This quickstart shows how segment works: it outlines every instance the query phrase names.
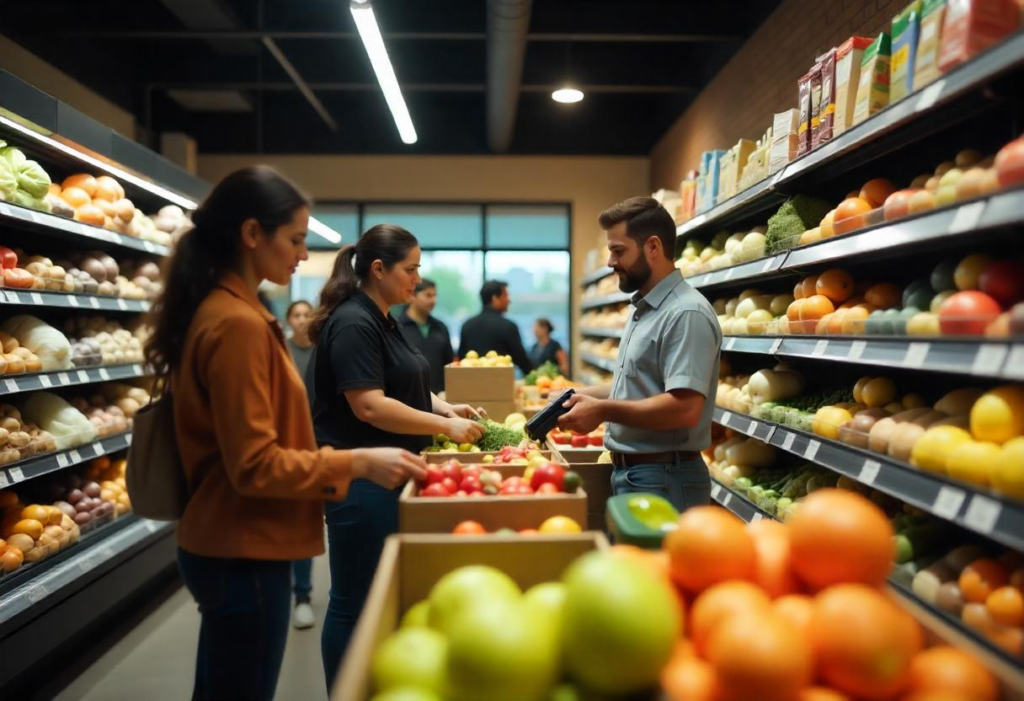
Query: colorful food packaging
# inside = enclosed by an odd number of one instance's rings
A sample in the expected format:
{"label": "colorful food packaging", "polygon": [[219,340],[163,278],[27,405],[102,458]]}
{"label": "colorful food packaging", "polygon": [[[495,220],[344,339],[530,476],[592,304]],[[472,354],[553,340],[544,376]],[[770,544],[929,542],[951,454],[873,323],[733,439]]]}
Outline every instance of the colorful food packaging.
{"label": "colorful food packaging", "polygon": [[917,90],[937,79],[941,74],[938,61],[943,21],[946,10],[946,0],[924,0],[920,25],[920,33],[914,68],[913,89]]}
{"label": "colorful food packaging", "polygon": [[860,79],[858,84],[856,106],[854,112],[853,125],[857,125],[889,105],[891,44],[889,34],[883,31],[878,37],[865,51],[862,59]]}
{"label": "colorful food packaging", "polygon": [[798,102],[799,106],[798,147],[797,156],[810,152],[812,99],[811,92],[811,72],[809,72],[798,80]]}
{"label": "colorful food packaging", "polygon": [[821,69],[820,99],[816,111],[813,104],[813,82],[812,86],[812,128],[811,143],[812,149],[823,143],[831,140],[833,134],[836,93],[836,59],[837,51],[833,48],[817,59]]}
{"label": "colorful food packaging", "polygon": [[854,36],[847,40],[837,49],[836,70],[836,105],[833,124],[833,136],[839,136],[853,125],[853,119],[864,51],[871,45],[872,41],[869,37]]}
{"label": "colorful food packaging", "polygon": [[990,47],[1017,29],[1020,19],[1020,9],[1015,0],[949,0],[945,14],[939,58],[939,67],[942,72],[946,72],[975,55]]}
{"label": "colorful food packaging", "polygon": [[890,67],[890,104],[897,102],[907,96],[913,89],[913,82],[922,8],[921,0],[915,0],[892,20],[892,57]]}
{"label": "colorful food packaging", "polygon": [[769,174],[775,174],[796,157],[798,149],[799,112],[794,108],[781,113],[774,115],[772,133],[772,139],[769,156]]}
{"label": "colorful food packaging", "polygon": [[683,222],[688,221],[694,217],[696,212],[696,179],[697,175],[696,171],[690,171],[686,179],[681,182],[680,189],[681,202],[680,211],[680,220]]}

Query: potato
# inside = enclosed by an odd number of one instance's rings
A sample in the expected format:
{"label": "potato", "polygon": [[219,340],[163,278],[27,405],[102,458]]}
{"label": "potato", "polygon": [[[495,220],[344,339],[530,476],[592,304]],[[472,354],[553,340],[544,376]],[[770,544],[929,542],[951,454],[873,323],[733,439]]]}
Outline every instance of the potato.
{"label": "potato", "polygon": [[840,442],[860,448],[865,449],[869,448],[869,433],[864,430],[858,429],[855,421],[847,421],[840,426],[839,433],[839,438]]}
{"label": "potato", "polygon": [[892,416],[876,421],[870,430],[868,440],[868,447],[871,451],[882,454],[887,453],[890,439],[895,428],[899,425]]}
{"label": "potato", "polygon": [[909,461],[915,442],[926,432],[926,427],[914,422],[905,422],[896,426],[891,435],[888,444],[887,454],[897,460],[910,462]]}

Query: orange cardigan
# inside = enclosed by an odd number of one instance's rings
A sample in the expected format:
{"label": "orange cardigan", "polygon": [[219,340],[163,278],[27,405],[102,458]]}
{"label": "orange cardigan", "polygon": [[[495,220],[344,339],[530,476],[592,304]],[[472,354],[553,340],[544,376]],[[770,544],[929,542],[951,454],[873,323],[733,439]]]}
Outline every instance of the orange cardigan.
{"label": "orange cardigan", "polygon": [[177,529],[179,546],[191,553],[211,557],[281,560],[305,559],[324,552],[322,500],[342,500],[350,483],[350,453],[327,448],[317,451],[307,396],[302,381],[288,353],[280,326],[238,275],[228,273],[201,304],[188,331],[180,367],[172,376],[177,441],[191,496]]}

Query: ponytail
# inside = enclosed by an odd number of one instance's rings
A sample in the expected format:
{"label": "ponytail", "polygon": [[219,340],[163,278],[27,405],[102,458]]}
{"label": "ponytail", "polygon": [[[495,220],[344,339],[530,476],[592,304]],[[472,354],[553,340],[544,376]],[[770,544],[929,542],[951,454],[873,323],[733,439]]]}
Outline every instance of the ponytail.
{"label": "ponytail", "polygon": [[237,264],[239,256],[239,236],[242,225],[250,219],[257,220],[266,236],[272,236],[279,227],[291,221],[300,208],[309,206],[309,200],[288,180],[268,166],[252,166],[234,172],[219,183],[192,216],[194,227],[182,236],[173,255],[163,266],[164,290],[154,302],[150,315],[150,322],[154,330],[145,348],[145,358],[159,376],[179,368],[187,334],[196,311],[224,274]]}
{"label": "ponytail", "polygon": [[405,259],[410,250],[419,245],[417,239],[404,228],[389,224],[379,224],[370,229],[360,237],[357,243],[343,247],[336,258],[331,275],[320,295],[319,306],[310,323],[308,332],[311,341],[316,343],[329,318],[339,306],[353,296],[365,281],[374,262],[380,259],[386,271]]}

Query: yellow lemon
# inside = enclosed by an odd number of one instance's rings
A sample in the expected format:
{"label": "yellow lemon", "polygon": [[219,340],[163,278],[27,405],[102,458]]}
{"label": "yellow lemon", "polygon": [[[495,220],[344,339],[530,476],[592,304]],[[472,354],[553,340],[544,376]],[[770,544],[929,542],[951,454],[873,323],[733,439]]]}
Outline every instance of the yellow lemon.
{"label": "yellow lemon", "polygon": [[946,473],[946,462],[951,453],[961,445],[971,441],[971,435],[966,431],[954,426],[941,426],[928,429],[914,444],[911,454],[911,464],[924,470],[942,473]]}
{"label": "yellow lemon", "polygon": [[538,530],[543,534],[571,534],[583,532],[580,525],[571,518],[564,516],[553,516],[544,521]]}
{"label": "yellow lemon", "polygon": [[995,468],[1001,452],[1000,447],[994,443],[969,441],[961,444],[951,452],[946,460],[946,472],[951,478],[979,486],[988,486],[990,482],[990,477]]}
{"label": "yellow lemon", "polygon": [[829,439],[835,440],[839,439],[840,427],[847,422],[852,420],[853,418],[850,412],[838,406],[827,406],[821,408],[816,412],[812,421],[812,431],[816,434]]}
{"label": "yellow lemon", "polygon": [[1019,499],[1024,500],[1024,437],[1019,437],[1006,442],[1002,447],[991,474],[991,482],[994,489],[1008,496]]}
{"label": "yellow lemon", "polygon": [[989,390],[974,403],[970,413],[970,422],[971,432],[976,439],[1001,444],[1024,434],[1024,388],[1012,385],[1006,385]]}

